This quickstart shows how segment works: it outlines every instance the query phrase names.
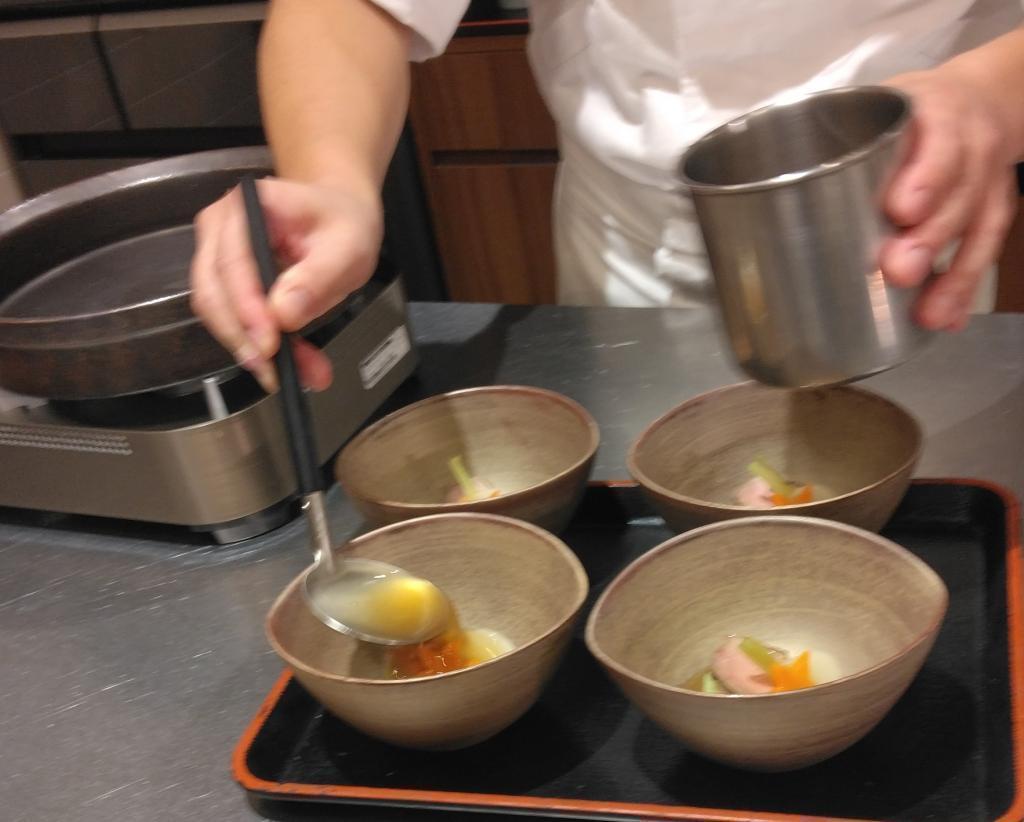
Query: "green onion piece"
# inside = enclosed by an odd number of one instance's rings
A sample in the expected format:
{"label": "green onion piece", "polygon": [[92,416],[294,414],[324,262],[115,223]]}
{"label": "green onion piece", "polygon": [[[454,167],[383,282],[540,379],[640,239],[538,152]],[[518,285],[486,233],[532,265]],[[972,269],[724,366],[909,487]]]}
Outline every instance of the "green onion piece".
{"label": "green onion piece", "polygon": [[701,679],[701,685],[700,690],[705,693],[726,693],[725,689],[719,682],[712,672],[706,671]]}
{"label": "green onion piece", "polygon": [[748,466],[748,470],[754,475],[761,478],[766,481],[774,493],[784,497],[789,497],[794,495],[797,489],[794,485],[788,482],[776,471],[764,462],[761,458],[757,458]]}
{"label": "green onion piece", "polygon": [[694,674],[685,681],[681,686],[686,689],[694,691],[702,691],[703,685],[703,678],[705,674],[705,670]]}
{"label": "green onion piece", "polygon": [[459,455],[450,459],[448,464],[451,472],[456,480],[466,500],[474,500],[477,496],[477,491],[476,484],[466,469],[463,462],[461,455]]}
{"label": "green onion piece", "polygon": [[766,672],[770,672],[773,664],[778,661],[776,655],[772,650],[757,640],[749,637],[744,637],[739,644],[739,649]]}

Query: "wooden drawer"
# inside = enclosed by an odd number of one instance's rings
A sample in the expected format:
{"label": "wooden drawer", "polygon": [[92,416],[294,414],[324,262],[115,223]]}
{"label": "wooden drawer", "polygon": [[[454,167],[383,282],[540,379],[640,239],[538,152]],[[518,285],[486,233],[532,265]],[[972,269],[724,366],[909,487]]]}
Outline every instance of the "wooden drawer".
{"label": "wooden drawer", "polygon": [[996,304],[996,311],[1024,312],[1024,198],[1020,199],[1015,222],[1011,228],[999,262],[999,279]]}
{"label": "wooden drawer", "polygon": [[535,84],[525,51],[525,35],[456,37],[442,57],[414,66],[410,116],[449,296],[452,300],[523,304],[551,303],[557,298],[552,235],[552,196],[558,158],[556,129]]}
{"label": "wooden drawer", "polygon": [[554,302],[556,295],[551,226],[551,205],[556,163],[520,164],[442,165],[432,169],[429,191],[437,240],[444,266],[449,295],[452,300],[529,304]]}
{"label": "wooden drawer", "polygon": [[520,35],[457,38],[443,56],[414,67],[411,115],[420,145],[430,152],[483,150],[487,151],[554,150],[557,145],[555,126],[536,87],[524,50],[525,38]]}

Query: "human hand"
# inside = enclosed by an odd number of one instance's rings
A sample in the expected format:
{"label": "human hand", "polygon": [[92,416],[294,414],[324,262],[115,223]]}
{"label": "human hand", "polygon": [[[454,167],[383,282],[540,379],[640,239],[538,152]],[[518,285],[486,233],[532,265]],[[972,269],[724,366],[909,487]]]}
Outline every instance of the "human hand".
{"label": "human hand", "polygon": [[[196,248],[191,267],[191,307],[214,337],[270,392],[276,390],[276,373],[271,364],[284,332],[296,332],[338,303],[368,280],[376,264],[382,237],[383,214],[379,196],[330,187],[268,178],[257,182],[273,252],[285,267],[267,296],[264,292],[251,251],[244,205],[238,187],[199,213],[195,220]],[[299,337],[292,342],[301,381],[312,390],[324,390],[332,380],[330,361],[319,349]]]}
{"label": "human hand", "polygon": [[919,324],[932,329],[960,330],[967,325],[973,298],[986,271],[998,257],[1016,208],[1015,157],[999,107],[990,97],[991,90],[951,62],[932,70],[902,75],[886,83],[910,95],[914,112],[912,146],[886,195],[885,209],[900,231],[882,250],[881,267],[889,282],[906,288],[921,284],[930,273],[937,256],[954,240],[960,244],[947,270],[928,283],[914,310]]}

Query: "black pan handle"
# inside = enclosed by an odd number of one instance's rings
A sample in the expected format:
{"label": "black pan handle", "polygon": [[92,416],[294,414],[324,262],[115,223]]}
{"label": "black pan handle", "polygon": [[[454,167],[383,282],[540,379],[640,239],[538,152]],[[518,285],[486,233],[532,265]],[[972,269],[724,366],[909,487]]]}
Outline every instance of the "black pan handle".
{"label": "black pan handle", "polygon": [[[299,491],[303,496],[323,490],[324,485],[313,440],[313,429],[308,403],[300,385],[289,336],[283,335],[275,360],[280,386],[280,397],[286,430],[299,485]],[[253,176],[246,175],[240,183],[246,211],[251,249],[257,264],[264,289],[269,292],[277,276],[276,265],[272,255],[263,212]]]}

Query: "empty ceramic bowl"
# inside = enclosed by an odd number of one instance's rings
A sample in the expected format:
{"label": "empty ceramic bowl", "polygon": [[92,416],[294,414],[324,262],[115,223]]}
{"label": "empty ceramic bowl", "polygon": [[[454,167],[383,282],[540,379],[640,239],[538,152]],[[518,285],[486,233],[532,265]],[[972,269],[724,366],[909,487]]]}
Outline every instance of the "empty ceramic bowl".
{"label": "empty ceramic bowl", "polygon": [[[922,428],[905,409],[872,392],[848,386],[790,391],[748,382],[705,393],[677,406],[649,426],[634,443],[628,455],[629,470],[668,525],[678,531],[718,521],[754,515],[805,515],[840,521],[877,532],[887,522],[907,490],[922,447]],[[785,477],[813,487],[814,501],[762,511],[739,505],[736,491],[751,478],[749,464],[759,457]]]}
{"label": "empty ceramic bowl", "polygon": [[478,514],[444,514],[394,524],[355,539],[344,548],[346,555],[387,561],[437,584],[455,606],[463,629],[483,628],[500,632],[514,644],[514,650],[476,666],[432,676],[400,680],[391,678],[391,648],[363,643],[328,628],[312,615],[303,597],[300,576],[293,581],[272,606],[265,625],[269,642],[305,688],[333,714],[366,734],[395,745],[423,749],[459,749],[483,741],[507,727],[533,705],[563,653],[588,590],[587,576],[575,554],[553,535],[529,523],[498,516]]}
{"label": "empty ceramic bowl", "polygon": [[[496,386],[467,389],[435,396],[400,409],[367,428],[344,448],[336,464],[337,479],[368,522],[378,525],[440,512],[471,511],[494,513],[523,519],[555,532],[564,528],[582,497],[599,442],[598,426],[579,404],[555,392],[530,387]],[[484,482],[498,495],[469,502],[453,501],[459,490],[449,462],[460,456],[469,475]]]}
{"label": "empty ceramic bowl", "polygon": [[[766,771],[797,769],[830,758],[862,738],[883,718],[916,676],[931,648],[947,609],[948,593],[941,579],[930,567],[903,548],[875,534],[843,524],[801,517],[761,517],[713,524],[673,538],[640,557],[617,576],[597,601],[586,626],[586,645],[623,691],[648,717],[697,753],[736,767]],[[797,654],[807,649],[821,684],[799,690],[749,695],[702,693],[682,686],[710,665],[715,650],[731,636],[748,636]]]}

